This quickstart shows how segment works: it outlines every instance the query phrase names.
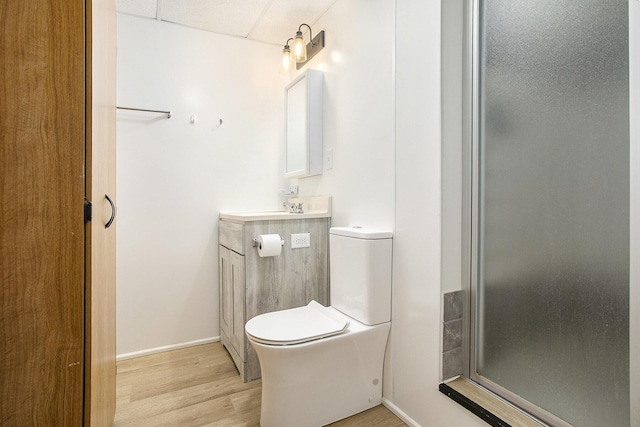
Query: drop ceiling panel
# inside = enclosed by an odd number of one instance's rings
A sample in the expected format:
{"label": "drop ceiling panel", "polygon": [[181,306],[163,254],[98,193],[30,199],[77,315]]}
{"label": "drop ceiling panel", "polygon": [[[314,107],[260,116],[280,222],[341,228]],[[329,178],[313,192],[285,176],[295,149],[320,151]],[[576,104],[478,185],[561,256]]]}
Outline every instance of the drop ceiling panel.
{"label": "drop ceiling panel", "polygon": [[151,18],[156,18],[157,8],[157,0],[116,0],[116,8],[118,12],[139,16]]}
{"label": "drop ceiling panel", "polygon": [[283,46],[289,37],[293,37],[301,23],[306,23],[312,26],[314,35],[321,30],[312,24],[337,0],[116,0],[117,11],[123,13],[177,23],[186,26],[223,34],[244,37],[254,40]]}
{"label": "drop ceiling panel", "polygon": [[160,11],[162,21],[163,20],[218,33],[246,37],[259,19],[269,0],[161,0]]}
{"label": "drop ceiling panel", "polygon": [[[321,29],[313,28],[313,23],[337,0],[315,0],[311,1],[307,0],[272,0],[261,17],[256,23],[253,29],[249,35],[250,39],[263,41],[280,45],[284,45],[287,39],[294,36],[300,24],[305,23],[312,26],[315,36]],[[307,31],[305,26],[303,33]]]}

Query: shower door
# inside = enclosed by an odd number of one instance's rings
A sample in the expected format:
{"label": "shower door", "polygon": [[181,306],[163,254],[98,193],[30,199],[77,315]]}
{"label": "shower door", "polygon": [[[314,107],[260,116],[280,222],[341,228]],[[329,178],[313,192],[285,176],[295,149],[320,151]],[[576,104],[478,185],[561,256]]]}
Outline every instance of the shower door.
{"label": "shower door", "polygon": [[629,426],[629,415],[629,178],[629,50],[628,1],[618,0],[479,0],[469,3],[473,25],[473,91],[471,175],[471,276],[472,318],[470,377],[552,425],[567,423],[578,426]]}

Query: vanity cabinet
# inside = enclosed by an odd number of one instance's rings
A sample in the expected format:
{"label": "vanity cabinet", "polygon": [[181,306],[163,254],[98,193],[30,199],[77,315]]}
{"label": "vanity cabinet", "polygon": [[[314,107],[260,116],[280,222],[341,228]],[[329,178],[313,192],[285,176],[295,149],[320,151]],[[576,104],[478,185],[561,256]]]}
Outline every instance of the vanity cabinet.
{"label": "vanity cabinet", "polygon": [[[231,355],[244,383],[261,377],[257,355],[245,335],[244,326],[249,319],[263,313],[303,306],[314,300],[324,305],[329,303],[329,288],[328,249],[330,218],[311,218],[291,216],[296,219],[272,220],[257,220],[221,219],[219,223],[219,275],[220,297],[220,328],[221,342]],[[261,234],[278,234],[286,241],[279,256],[260,258],[252,240]],[[291,249],[291,234],[310,233],[310,247]]]}

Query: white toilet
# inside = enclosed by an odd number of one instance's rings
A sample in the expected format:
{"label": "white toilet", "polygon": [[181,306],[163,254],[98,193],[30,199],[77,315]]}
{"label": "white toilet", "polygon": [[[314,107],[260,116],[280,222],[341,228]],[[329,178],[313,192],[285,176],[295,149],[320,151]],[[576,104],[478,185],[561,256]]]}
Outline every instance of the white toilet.
{"label": "white toilet", "polygon": [[384,354],[390,328],[391,300],[392,233],[359,228],[336,228],[330,228],[330,307],[325,307],[314,301],[303,307],[262,314],[246,322],[245,331],[258,356],[262,373],[262,390],[261,427],[283,427],[322,426],[379,405],[382,399],[382,379]]}

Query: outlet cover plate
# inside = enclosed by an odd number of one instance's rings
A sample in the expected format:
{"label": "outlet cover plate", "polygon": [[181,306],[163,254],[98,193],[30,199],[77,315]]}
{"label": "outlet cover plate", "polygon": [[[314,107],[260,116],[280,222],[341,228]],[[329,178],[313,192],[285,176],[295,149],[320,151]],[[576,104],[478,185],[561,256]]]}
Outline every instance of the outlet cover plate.
{"label": "outlet cover plate", "polygon": [[330,148],[325,150],[325,161],[324,163],[327,170],[333,169],[333,148]]}
{"label": "outlet cover plate", "polygon": [[291,247],[292,249],[310,247],[310,233],[300,233],[296,234],[291,234]]}

